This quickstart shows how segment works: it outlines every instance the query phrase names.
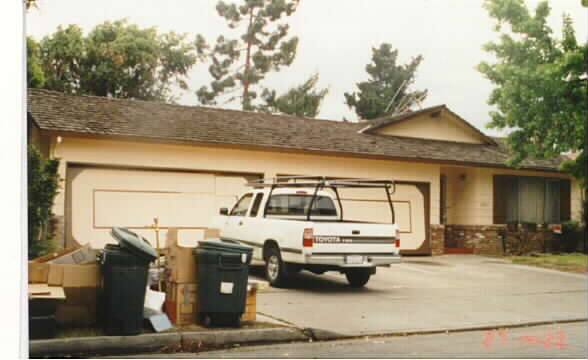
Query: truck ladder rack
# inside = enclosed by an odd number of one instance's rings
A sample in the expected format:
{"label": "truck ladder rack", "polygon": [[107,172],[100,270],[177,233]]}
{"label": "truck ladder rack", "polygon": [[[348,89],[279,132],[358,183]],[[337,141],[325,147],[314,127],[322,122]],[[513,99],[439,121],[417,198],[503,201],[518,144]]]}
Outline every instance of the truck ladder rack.
{"label": "truck ladder rack", "polygon": [[319,190],[325,188],[329,188],[333,190],[336,195],[340,210],[340,220],[343,221],[343,210],[338,190],[338,188],[384,188],[391,211],[392,219],[392,223],[395,224],[395,214],[391,196],[396,190],[396,185],[393,180],[381,179],[360,179],[338,178],[330,178],[323,176],[278,176],[268,179],[270,183],[264,179],[250,181],[245,185],[257,188],[271,188],[265,205],[264,214],[267,210],[269,200],[274,189],[279,188],[314,188],[313,196],[308,207],[306,216],[308,221],[310,220],[311,210]]}

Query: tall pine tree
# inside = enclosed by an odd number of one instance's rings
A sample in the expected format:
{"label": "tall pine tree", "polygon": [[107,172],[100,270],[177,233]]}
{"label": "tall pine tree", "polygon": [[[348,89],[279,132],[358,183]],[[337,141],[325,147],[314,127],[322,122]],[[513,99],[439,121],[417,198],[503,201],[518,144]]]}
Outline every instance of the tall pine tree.
{"label": "tall pine tree", "polygon": [[406,65],[397,65],[398,50],[393,50],[390,43],[382,43],[379,48],[372,48],[372,63],[366,65],[366,70],[370,77],[368,81],[357,83],[358,92],[344,94],[346,104],[355,110],[356,114],[362,119],[372,119],[384,116],[391,113],[396,109],[401,108],[406,109],[413,105],[418,99],[424,100],[427,94],[427,90],[421,91],[410,91],[409,87],[414,83],[416,70],[423,59],[422,55],[414,58]]}
{"label": "tall pine tree", "polygon": [[[212,60],[209,71],[214,80],[209,87],[204,86],[196,92],[199,102],[204,105],[216,105],[220,96],[228,96],[226,103],[239,98],[243,110],[255,110],[254,102],[258,94],[254,87],[260,83],[269,71],[278,71],[281,67],[290,65],[295,58],[298,41],[297,37],[286,39],[290,25],[279,22],[283,17],[293,15],[300,0],[244,0],[241,5],[225,3],[221,0],[216,7],[218,14],[226,20],[230,29],[239,29],[243,34],[237,39],[229,39],[222,35],[218,37],[216,44],[210,55]],[[236,96],[237,91],[242,94]]]}
{"label": "tall pine tree", "polygon": [[258,108],[263,111],[288,114],[301,117],[314,118],[318,115],[320,108],[322,102],[328,93],[328,88],[320,89],[316,88],[319,78],[318,72],[300,85],[290,89],[285,93],[278,96],[275,90],[271,91],[267,89],[263,90],[262,97],[266,104]]}

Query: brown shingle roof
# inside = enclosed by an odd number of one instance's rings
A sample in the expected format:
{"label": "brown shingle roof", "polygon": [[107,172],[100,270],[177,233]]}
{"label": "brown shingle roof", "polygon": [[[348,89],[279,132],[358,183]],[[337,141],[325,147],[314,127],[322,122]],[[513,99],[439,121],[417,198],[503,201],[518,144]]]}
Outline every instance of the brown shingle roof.
{"label": "brown shingle roof", "polygon": [[[175,105],[143,101],[125,100],[91,96],[70,96],[48,90],[28,89],[28,111],[40,129],[54,132],[100,136],[121,136],[132,139],[209,144],[243,145],[250,147],[269,147],[277,149],[320,152],[353,156],[459,163],[484,166],[503,167],[507,156],[506,147],[499,145],[473,144],[393,136],[362,134],[358,132],[366,124],[301,118],[285,115],[278,115],[203,107]],[[561,160],[528,160],[523,163],[522,168],[556,171]]]}

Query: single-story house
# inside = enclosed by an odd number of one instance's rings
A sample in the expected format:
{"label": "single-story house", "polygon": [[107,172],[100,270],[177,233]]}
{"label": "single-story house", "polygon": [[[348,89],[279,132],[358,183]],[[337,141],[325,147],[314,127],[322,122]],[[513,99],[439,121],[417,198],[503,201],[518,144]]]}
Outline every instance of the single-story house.
{"label": "single-story house", "polygon": [[[501,232],[507,223],[525,222],[551,224],[580,217],[581,193],[576,181],[558,169],[561,160],[526,160],[517,170],[504,165],[509,153],[500,139],[487,136],[444,105],[432,107],[396,116],[356,123],[310,119],[291,116],[90,96],[72,96],[47,90],[29,89],[28,96],[29,141],[38,145],[45,155],[61,159],[59,174],[65,180],[53,207],[60,224],[59,240],[66,246],[89,243],[96,248],[112,241],[108,231],[113,226],[127,226],[155,242],[154,218],[158,217],[162,240],[168,227],[176,227],[199,236],[220,207],[229,207],[244,190],[246,180],[284,175],[323,175],[329,177],[394,179],[397,185],[393,198],[403,254],[441,254],[445,252],[500,252],[505,245]],[[390,222],[390,213],[381,194],[342,194],[346,216]]]}

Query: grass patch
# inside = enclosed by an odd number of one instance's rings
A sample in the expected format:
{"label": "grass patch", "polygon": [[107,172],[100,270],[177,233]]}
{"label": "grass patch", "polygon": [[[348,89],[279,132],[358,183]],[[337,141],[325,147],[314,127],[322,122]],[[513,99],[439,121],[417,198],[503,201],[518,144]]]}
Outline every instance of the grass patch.
{"label": "grass patch", "polygon": [[519,264],[537,266],[557,270],[587,274],[588,260],[588,255],[577,253],[572,253],[570,254],[561,254],[557,255],[551,254],[541,254],[537,256],[511,256],[505,257],[511,260],[515,264]]}

